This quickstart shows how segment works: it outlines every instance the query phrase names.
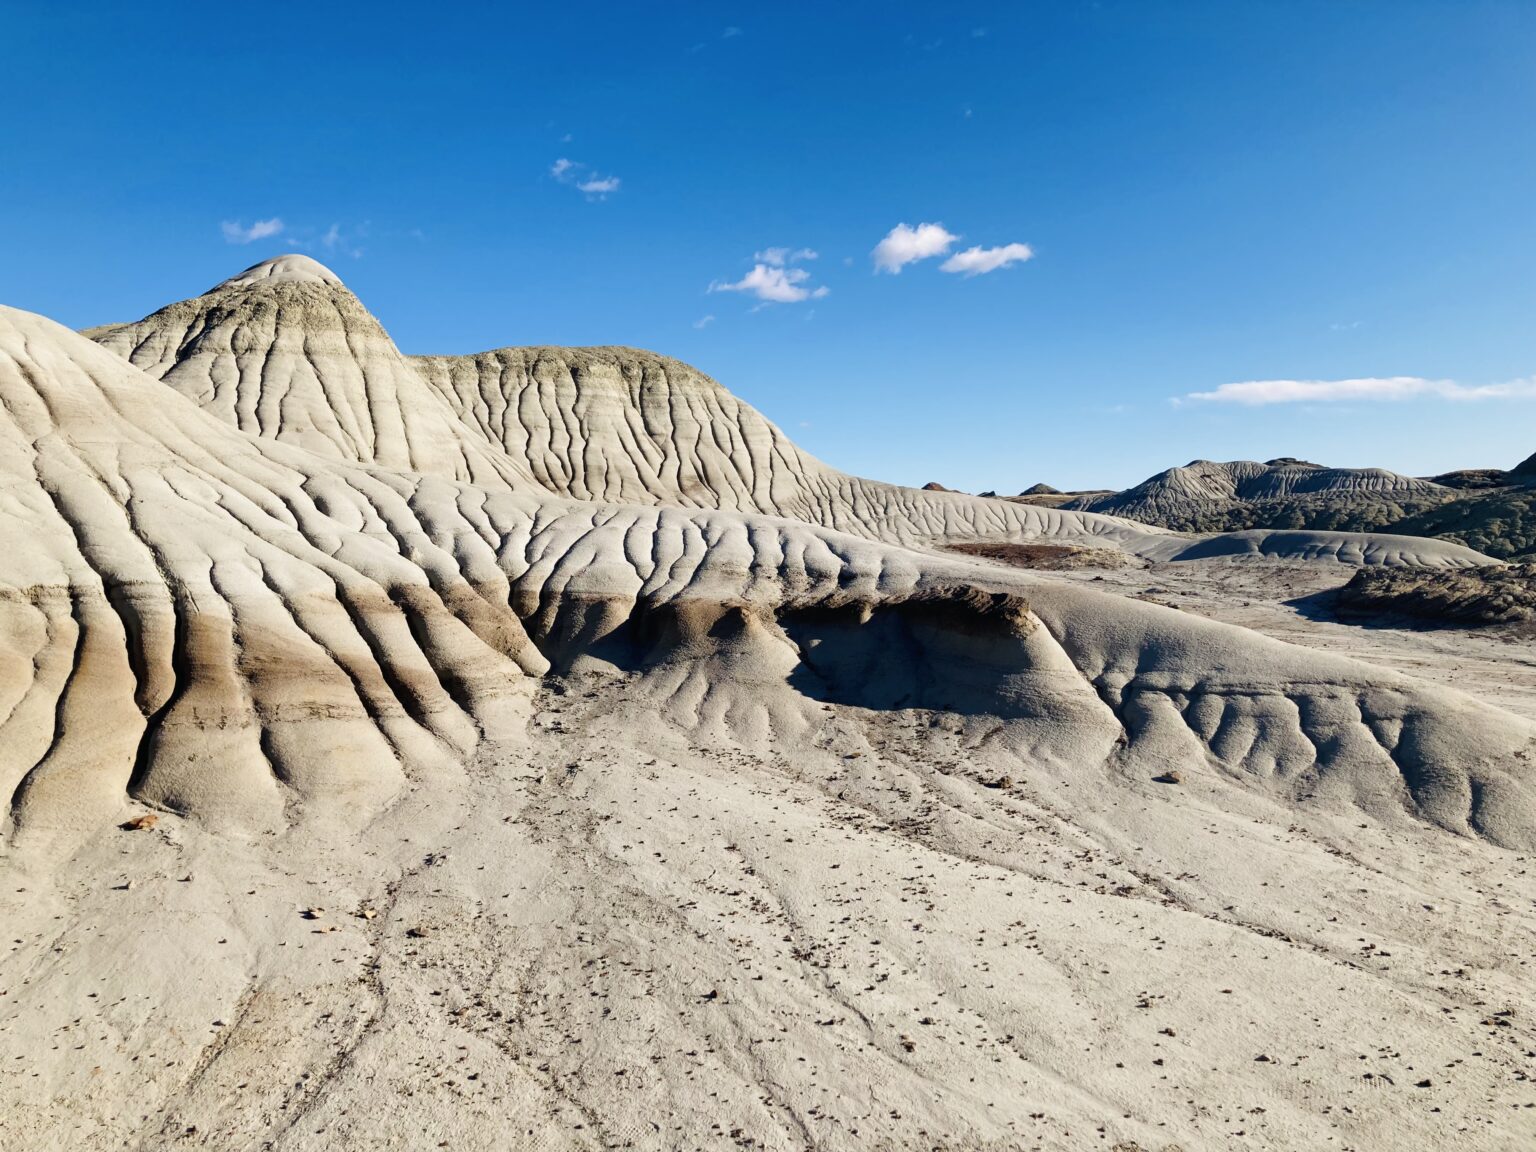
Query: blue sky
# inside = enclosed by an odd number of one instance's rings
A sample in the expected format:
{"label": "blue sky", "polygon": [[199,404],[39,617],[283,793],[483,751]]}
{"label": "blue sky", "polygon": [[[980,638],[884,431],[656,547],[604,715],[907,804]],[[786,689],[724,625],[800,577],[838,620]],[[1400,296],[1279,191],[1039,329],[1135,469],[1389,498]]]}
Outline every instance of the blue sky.
{"label": "blue sky", "polygon": [[[410,352],[464,352],[518,343],[624,343],[676,355],[706,370],[836,467],[897,482],[1015,491],[1040,479],[1064,487],[1123,485],[1190,458],[1297,457],[1418,472],[1513,463],[1536,449],[1536,3],[1161,2],[650,4],[58,4],[11,0],[5,22],[6,113],[0,117],[0,300],[77,326],[135,318],[282,251],[306,250],[334,268]],[[876,255],[933,254],[882,272]]]}

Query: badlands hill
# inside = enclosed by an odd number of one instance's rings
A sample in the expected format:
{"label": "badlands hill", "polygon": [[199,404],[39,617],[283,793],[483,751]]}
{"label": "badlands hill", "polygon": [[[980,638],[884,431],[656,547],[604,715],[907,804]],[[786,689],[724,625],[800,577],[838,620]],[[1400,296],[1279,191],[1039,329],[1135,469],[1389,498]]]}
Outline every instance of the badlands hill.
{"label": "badlands hill", "polygon": [[[1437,502],[1453,495],[1437,484],[1379,469],[1330,468],[1290,458],[1282,458],[1262,463],[1251,461],[1216,462],[1200,460],[1161,472],[1131,489],[1106,495],[1087,495],[1062,506],[1114,515],[1185,529],[1215,523],[1244,527],[1266,525],[1290,510],[1310,504],[1319,508],[1344,505],[1360,508],[1370,504],[1415,505]],[[1298,523],[1284,526],[1309,527],[1316,525]]]}
{"label": "badlands hill", "polygon": [[1266,463],[1197,461],[1159,474],[1128,490],[1062,496],[1021,494],[1014,502],[1117,516],[1176,530],[1227,533],[1248,530],[1287,531],[1307,530],[1427,537],[1467,546],[1504,560],[1536,553],[1536,518],[1530,513],[1536,494],[1529,460],[1512,470],[1472,469],[1423,480],[1380,469],[1329,468],[1284,457]]}
{"label": "badlands hill", "polygon": [[1128,540],[1148,535],[1146,528],[1100,517],[1060,516],[997,506],[965,496],[946,498],[844,476],[805,455],[767,420],[708,378],[675,360],[629,349],[509,348],[467,357],[403,357],[378,322],[332,272],[306,256],[285,256],[248,270],[199,296],[167,306],[139,322],[93,329],[87,335],[241,431],[344,460],[580,499],[769,513],[894,539],[951,532],[1101,535]]}
{"label": "badlands hill", "polygon": [[[87,335],[246,433],[346,459],[433,474],[572,498],[762,513],[894,543],[1049,536],[1121,547],[1135,554],[1174,559],[1191,542],[1116,517],[1018,505],[957,493],[906,488],[840,473],[803,452],[767,419],[701,372],[670,358],[626,348],[507,348],[470,356],[405,357],[380,325],[333,273],[306,256],[285,256],[255,267],[200,296],[168,306],[139,322],[91,330]],[[1338,550],[1351,562],[1476,563],[1473,553],[1454,547],[1336,535],[1278,533],[1261,545],[1268,555]],[[1231,551],[1247,554],[1256,548],[1252,538],[1231,541]],[[1222,549],[1221,541],[1204,540],[1201,555]],[[333,401],[342,414],[327,418]]]}
{"label": "badlands hill", "polygon": [[1511,1147],[1529,1118],[1520,1070],[1531,976],[1516,959],[1533,928],[1520,854],[1536,851],[1536,723],[1441,686],[1157,605],[939,549],[968,542],[1110,546],[1184,566],[1209,556],[1454,567],[1484,560],[1465,548],[1320,532],[1191,539],[1084,512],[1055,512],[846,478],[798,452],[763,418],[684,365],[630,350],[511,350],[454,360],[404,358],[329,271],[288,256],[139,322],[78,335],[43,317],[0,307],[0,833],[0,909],[11,943],[0,961],[0,1147],[1034,1147],[1223,1145],[1238,1129],[1269,1148],[1349,1144]]}
{"label": "badlands hill", "polygon": [[464,434],[453,414],[404,361],[383,328],[333,273],[308,257],[291,255],[261,264],[192,299],[167,306],[140,322],[93,329],[87,334],[151,376],[168,383],[232,427],[328,457],[456,479],[494,483],[515,479],[509,460]]}

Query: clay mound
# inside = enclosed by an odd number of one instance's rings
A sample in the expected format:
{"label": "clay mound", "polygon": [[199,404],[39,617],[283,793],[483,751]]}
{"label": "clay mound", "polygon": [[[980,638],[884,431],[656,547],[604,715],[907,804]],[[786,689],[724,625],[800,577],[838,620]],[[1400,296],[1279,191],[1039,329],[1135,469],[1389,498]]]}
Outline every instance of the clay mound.
{"label": "clay mound", "polygon": [[1220,558],[1249,558],[1274,560],[1331,561],[1358,566],[1406,566],[1436,568],[1470,568],[1488,564],[1488,556],[1471,548],[1448,540],[1419,535],[1309,531],[1251,530],[1214,535],[1192,540],[1186,536],[1168,536],[1142,546],[1138,554],[1156,561],[1184,561]]}
{"label": "clay mound", "polygon": [[1421,820],[1511,846],[1536,846],[1536,801],[1517,753],[1536,739],[1536,727],[1457,695],[1170,611],[1041,583],[1022,573],[929,555],[784,519],[716,511],[572,501],[361,467],[239,432],[84,338],[37,316],[0,311],[0,460],[7,492],[0,537],[19,544],[0,553],[0,679],[7,705],[0,731],[0,788],[18,830],[81,829],[120,819],[128,796],[221,827],[270,830],[295,820],[367,821],[409,782],[455,770],[482,740],[521,731],[529,685],[548,670],[633,672],[657,694],[660,715],[685,731],[749,742],[803,730],[818,699],[876,708],[932,707],[1005,718],[1042,763],[1120,765],[1126,772],[1203,762],[1232,785],[1289,801],[1302,790],[1389,822]]}
{"label": "clay mound", "polygon": [[633,348],[506,348],[468,356],[410,357],[411,362],[464,420],[473,424],[551,492],[576,498],[667,504],[784,516],[844,532],[897,543],[982,537],[1020,540],[1041,537],[1112,541],[1133,549],[1154,530],[1114,518],[1019,507],[947,490],[906,488],[842,474],[799,449],[779,428],[708,376],[676,360]]}
{"label": "clay mound", "polygon": [[529,486],[528,477],[455,416],[407,365],[380,324],[330,270],[307,256],[287,255],[258,264],[197,297],[169,305],[141,321],[89,330],[89,336],[149,375],[168,384],[234,428],[338,459],[482,483]]}
{"label": "clay mound", "polygon": [[1441,622],[1479,625],[1516,623],[1536,619],[1536,563],[1523,565],[1478,567],[1449,571],[1361,569],[1338,593],[1338,604],[1344,611],[1360,614],[1411,616]]}

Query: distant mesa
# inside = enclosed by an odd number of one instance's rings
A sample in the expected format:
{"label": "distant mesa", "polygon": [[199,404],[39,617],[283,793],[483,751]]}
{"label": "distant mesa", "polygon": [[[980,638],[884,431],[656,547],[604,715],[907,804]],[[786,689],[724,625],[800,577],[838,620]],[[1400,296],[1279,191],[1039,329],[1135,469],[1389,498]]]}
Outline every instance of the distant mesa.
{"label": "distant mesa", "polygon": [[937,482],[929,482],[922,486],[922,491],[943,492],[955,491]]}
{"label": "distant mesa", "polygon": [[1023,496],[1054,495],[1059,495],[1063,494],[1060,490],[1043,483],[1036,483],[1019,494]]}

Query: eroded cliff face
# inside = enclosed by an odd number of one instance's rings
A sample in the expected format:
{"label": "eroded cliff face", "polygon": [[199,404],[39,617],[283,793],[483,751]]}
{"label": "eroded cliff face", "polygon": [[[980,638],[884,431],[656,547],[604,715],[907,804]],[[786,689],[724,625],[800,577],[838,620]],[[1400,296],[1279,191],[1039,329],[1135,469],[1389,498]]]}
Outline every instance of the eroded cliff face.
{"label": "eroded cliff face", "polygon": [[[124,359],[36,316],[5,312],[3,376],[11,499],[6,534],[29,545],[0,561],[10,623],[5,784],[16,826],[88,825],[110,817],[126,796],[221,823],[277,828],[309,809],[368,818],[425,769],[464,760],[482,740],[517,729],[532,681],[546,672],[588,669],[696,680],[706,694],[789,717],[804,699],[884,708],[929,707],[1031,725],[1056,759],[1109,757],[1106,730],[1136,748],[1180,748],[1283,790],[1298,773],[1347,782],[1338,794],[1382,812],[1395,806],[1455,831],[1525,845],[1536,822],[1517,754],[1531,737],[1525,722],[1427,696],[1407,682],[1108,597],[1062,606],[1066,592],[996,568],[868,539],[906,533],[881,505],[841,501],[839,515],[863,517],[859,536],[784,517],[656,503],[630,504],[549,494],[554,457],[542,450],[497,465],[500,449],[467,423],[363,320],[327,355],[309,354],[302,382],[316,401],[349,372],[339,347],[379,354],[402,395],[415,397],[455,453],[448,474],[490,460],[489,483],[383,465],[350,434],[312,451],[288,442],[272,349],[307,346],[283,320],[345,290],[310,262],[254,269],[199,299],[186,331],[160,345],[142,332]],[[635,484],[641,445],[674,444],[673,464],[649,472],[653,502],[686,475],[675,446],[711,442],[689,465],[794,455],[767,423],[705,379],[658,361],[632,377],[604,352],[525,375],[554,381],[517,401],[525,447],[566,417],[605,450],[563,455],[565,484],[610,462]],[[753,503],[750,487],[773,469],[744,468],[710,491]],[[268,340],[259,364],[234,357],[259,316]],[[680,397],[710,400],[685,422],[654,415]],[[1044,629],[1031,606],[1041,594],[1055,606]],[[460,398],[491,396],[477,370]],[[131,364],[133,354],[164,371],[159,382]],[[651,412],[644,436],[622,414]],[[384,407],[414,429],[416,408]],[[1224,548],[1162,536],[1163,547]],[[353,391],[356,416],[380,393]],[[505,408],[485,424],[512,435]],[[890,489],[930,503],[947,495]]]}

